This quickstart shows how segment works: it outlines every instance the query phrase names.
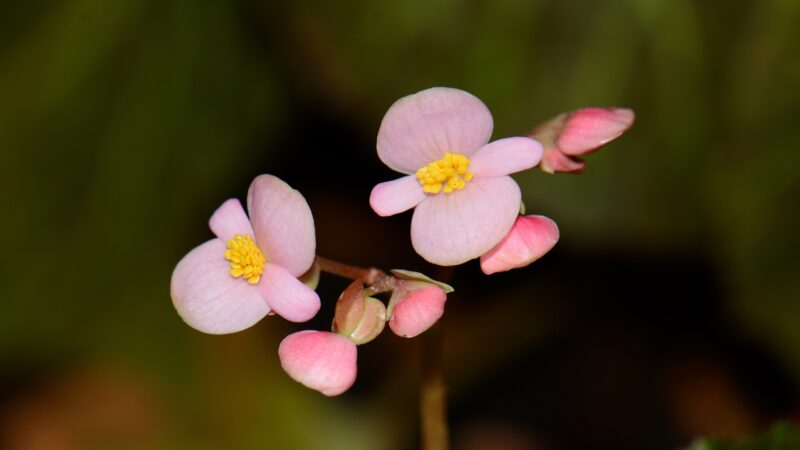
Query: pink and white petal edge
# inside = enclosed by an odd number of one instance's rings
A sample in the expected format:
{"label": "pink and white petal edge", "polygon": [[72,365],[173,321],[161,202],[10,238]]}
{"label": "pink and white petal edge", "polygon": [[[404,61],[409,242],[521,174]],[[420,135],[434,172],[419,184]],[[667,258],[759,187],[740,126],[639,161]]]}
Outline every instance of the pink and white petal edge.
{"label": "pink and white petal edge", "polygon": [[443,266],[454,266],[479,257],[496,245],[510,230],[518,214],[521,196],[519,188],[515,181],[507,176],[491,178],[477,178],[467,183],[464,189],[448,194],[440,194],[428,197],[416,207],[412,218],[411,229],[412,245],[417,253],[429,262]]}
{"label": "pink and white petal edge", "polygon": [[383,119],[377,136],[377,149],[379,158],[388,166],[398,172],[409,174],[430,163],[440,159],[446,152],[454,152],[470,156],[490,140],[493,124],[492,116],[485,104],[478,98],[462,90],[444,87],[434,87],[399,99],[389,109]]}
{"label": "pink and white petal edge", "polygon": [[257,244],[268,261],[280,265],[297,278],[310,268],[315,258],[315,229],[312,213],[306,201],[302,195],[277,177],[270,175],[260,175],[254,179],[249,188],[247,202]]}
{"label": "pink and white petal edge", "polygon": [[274,312],[287,320],[294,322],[304,322],[310,320],[320,310],[320,300],[318,294],[292,275],[284,268],[276,264],[268,262],[265,266],[261,280],[257,285],[264,299]]}
{"label": "pink and white petal edge", "polygon": [[306,330],[291,334],[284,339],[279,346],[278,352],[282,367],[291,378],[307,387],[318,391],[327,396],[335,396],[344,392],[352,386],[355,381],[357,372],[357,352],[356,345],[345,337],[329,332]]}
{"label": "pink and white petal edge", "polygon": [[536,140],[526,137],[511,137],[498,140],[485,145],[473,156],[469,169],[477,177],[491,177],[507,175],[535,167],[540,161],[542,157],[542,145]]}
{"label": "pink and white petal edge", "polygon": [[421,186],[415,175],[410,175],[398,179],[378,184],[373,189],[370,196],[370,205],[377,214],[383,217],[394,215],[408,210],[414,207],[425,199],[426,195],[423,191]]}
{"label": "pink and white petal edge", "polygon": [[228,261],[224,259],[225,243],[219,239],[213,239],[193,249],[178,263],[172,274],[170,290],[173,303],[178,313],[187,324],[200,331],[212,334],[224,334],[236,332],[249,328],[269,313],[270,309],[257,288],[249,284],[245,280],[231,276],[229,272],[230,267]]}
{"label": "pink and white petal edge", "polygon": [[553,248],[559,239],[559,231],[555,222],[547,217],[538,215],[520,216],[507,236],[491,250],[480,258],[480,265],[483,272],[488,275],[513,269],[524,267],[539,259]]}
{"label": "pink and white petal edge", "polygon": [[209,221],[209,226],[213,233],[220,239],[226,242],[231,239],[237,234],[254,236],[253,229],[241,203],[238,199],[229,199],[222,204],[212,215]]}

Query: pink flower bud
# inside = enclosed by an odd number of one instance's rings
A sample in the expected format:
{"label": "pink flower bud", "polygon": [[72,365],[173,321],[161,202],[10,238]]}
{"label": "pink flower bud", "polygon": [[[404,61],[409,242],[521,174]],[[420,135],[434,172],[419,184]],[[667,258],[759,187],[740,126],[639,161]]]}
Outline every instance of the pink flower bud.
{"label": "pink flower bud", "polygon": [[600,108],[595,107],[581,109],[570,113],[561,115],[536,128],[529,136],[543,143],[544,153],[539,167],[547,173],[559,172],[572,173],[581,172],[585,167],[585,163],[580,157],[593,152],[620,136],[632,126],[636,115],[632,110],[624,108]]}
{"label": "pink flower bud", "polygon": [[388,314],[390,318],[389,326],[394,333],[400,336],[409,338],[414,337],[424,332],[443,316],[446,297],[445,290],[438,285],[427,282],[402,280],[394,291],[389,301]]}
{"label": "pink flower bud", "polygon": [[383,331],[386,320],[386,308],[380,300],[366,296],[361,281],[356,280],[347,287],[337,301],[333,325],[333,331],[348,338],[359,345],[372,341]]}
{"label": "pink flower bud", "polygon": [[348,338],[329,332],[306,330],[291,334],[282,341],[279,347],[278,352],[282,367],[291,378],[307,387],[318,391],[327,396],[333,396],[341,394],[351,387],[355,380],[357,371],[356,361],[357,357],[356,345]]}
{"label": "pink flower bud", "polygon": [[555,222],[544,216],[530,215],[532,216],[519,216],[507,236],[491,250],[480,258],[481,269],[487,275],[498,272],[506,271],[527,266],[541,257],[553,248],[559,237],[559,231]]}

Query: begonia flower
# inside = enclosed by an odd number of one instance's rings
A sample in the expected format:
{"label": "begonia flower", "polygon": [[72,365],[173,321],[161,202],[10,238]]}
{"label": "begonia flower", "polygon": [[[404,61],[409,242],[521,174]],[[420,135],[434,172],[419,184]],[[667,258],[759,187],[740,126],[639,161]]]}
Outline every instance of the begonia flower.
{"label": "begonia flower", "polygon": [[425,259],[432,263],[444,266],[457,265],[480,256],[496,245],[510,230],[519,212],[521,195],[518,184],[508,175],[536,166],[541,159],[542,145],[529,137],[511,137],[489,143],[493,127],[493,119],[486,105],[473,95],[459,89],[436,87],[400,99],[391,106],[382,121],[377,138],[378,157],[390,168],[407,176],[379,184],[372,190],[370,201],[373,211],[382,216],[390,216],[414,208],[411,226],[412,247]]}
{"label": "begonia flower", "polygon": [[535,215],[519,216],[508,235],[490,251],[480,257],[480,265],[483,272],[487,275],[508,270],[524,267],[539,259],[554,247],[559,238],[559,231],[555,222],[545,216]]}
{"label": "begonia flower", "polygon": [[580,173],[585,169],[585,162],[580,158],[595,151],[620,136],[632,126],[636,115],[631,109],[621,108],[607,108],[591,107],[560,115],[537,127],[529,136],[536,139],[544,145],[544,153],[540,166],[542,170],[551,174],[556,172],[569,173]]}
{"label": "begonia flower", "polygon": [[335,333],[345,336],[359,346],[373,340],[383,331],[386,320],[386,308],[380,300],[367,295],[361,280],[354,280],[345,290],[337,300],[332,328]]}
{"label": "begonia flower", "polygon": [[303,322],[313,317],[320,308],[320,301],[317,293],[297,279],[311,267],[315,256],[315,231],[311,211],[302,195],[278,178],[271,175],[262,175],[255,178],[249,188],[247,200],[249,219],[238,199],[227,200],[212,215],[209,225],[216,238],[203,243],[188,253],[175,267],[171,281],[171,297],[176,310],[186,323],[199,331],[215,334],[233,333],[251,327],[271,311],[293,322]]}
{"label": "begonia flower", "polygon": [[357,351],[356,344],[346,337],[330,332],[304,330],[289,335],[281,342],[278,352],[282,367],[291,378],[307,387],[318,391],[327,396],[335,396],[344,392],[352,386],[356,378],[357,370]]}

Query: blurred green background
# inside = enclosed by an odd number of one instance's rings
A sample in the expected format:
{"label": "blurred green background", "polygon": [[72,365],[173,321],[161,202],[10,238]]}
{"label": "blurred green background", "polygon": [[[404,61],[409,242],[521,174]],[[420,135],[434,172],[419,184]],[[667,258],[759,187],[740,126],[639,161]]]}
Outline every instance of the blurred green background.
{"label": "blurred green background", "polygon": [[373,145],[382,114],[395,99],[431,86],[457,86],[482,98],[495,116],[495,138],[526,133],[542,120],[582,106],[627,106],[638,112],[631,132],[591,158],[583,176],[551,176],[533,170],[517,176],[529,212],[545,214],[559,222],[562,238],[553,253],[524,270],[484,278],[473,262],[456,273],[444,323],[453,441],[460,449],[668,449],[687,445],[698,435],[733,439],[756,433],[777,420],[800,419],[800,125],[800,3],[795,0],[413,0],[393,2],[299,0],[287,2],[151,0],[14,0],[0,4],[0,147],[3,253],[7,255],[0,272],[0,447],[11,449],[416,449],[419,340],[404,340],[388,333],[359,350],[359,380],[349,393],[330,400],[291,381],[281,370],[275,349],[285,334],[308,327],[324,329],[344,281],[324,275],[320,292],[326,305],[312,325],[294,325],[269,317],[250,330],[230,336],[205,336],[184,325],[171,306],[168,283],[173,266],[189,249],[211,237],[207,217],[227,197],[244,197],[249,181],[259,173],[273,173],[304,193],[316,216],[319,254],[357,264],[433,271],[410,251],[409,214],[382,220],[371,212],[367,201],[372,184],[394,177],[378,160]]}

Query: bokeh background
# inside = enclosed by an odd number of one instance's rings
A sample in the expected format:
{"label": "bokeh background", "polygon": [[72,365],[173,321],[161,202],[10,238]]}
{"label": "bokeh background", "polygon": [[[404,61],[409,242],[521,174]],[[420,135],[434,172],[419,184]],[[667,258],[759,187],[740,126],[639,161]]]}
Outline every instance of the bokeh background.
{"label": "bokeh background", "polygon": [[367,204],[371,185],[395,177],[375,156],[374,141],[382,115],[395,99],[431,86],[459,86],[483,99],[495,116],[495,137],[523,134],[551,116],[584,106],[627,106],[638,112],[633,130],[591,158],[585,174],[551,176],[534,170],[517,175],[528,210],[554,218],[561,228],[561,241],[550,254],[526,269],[485,278],[473,262],[457,270],[443,323],[452,438],[455,449],[672,449],[686,446],[698,436],[737,440],[800,417],[800,34],[800,2],[793,0],[408,0],[400,2],[340,1],[14,0],[0,4],[0,189],[3,262],[0,274],[0,447],[11,450],[94,449],[416,449],[420,339],[406,340],[387,333],[359,350],[359,380],[347,394],[330,400],[293,382],[281,370],[275,349],[284,335],[303,328],[328,328],[333,303],[346,282],[328,275],[322,278],[323,312],[308,326],[269,318],[241,334],[211,337],[192,330],[177,317],[168,295],[173,266],[188,250],[212,236],[206,225],[211,212],[228,197],[242,197],[256,174],[274,173],[304,193],[316,217],[319,254],[356,264],[434,271],[410,250],[408,214],[381,220]]}

